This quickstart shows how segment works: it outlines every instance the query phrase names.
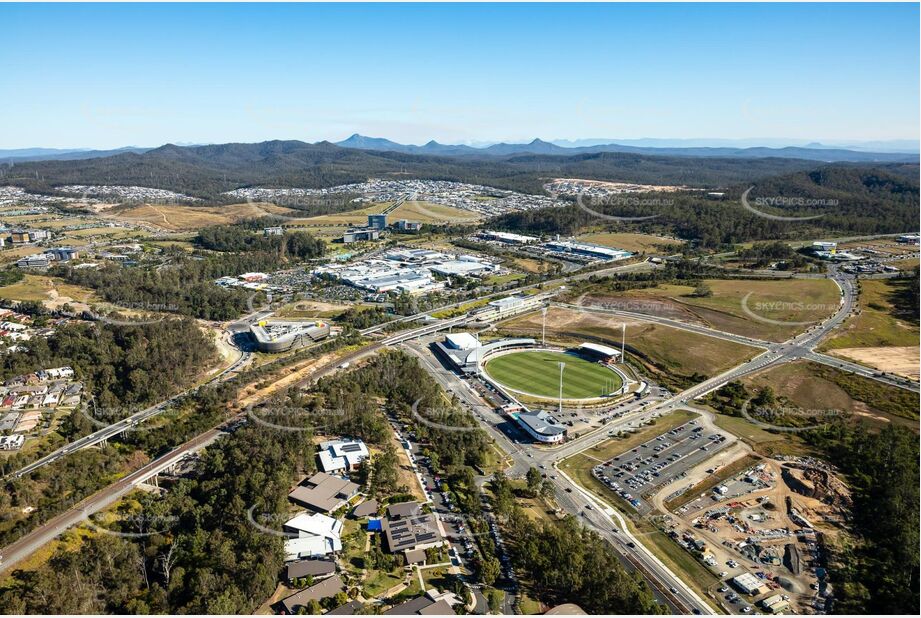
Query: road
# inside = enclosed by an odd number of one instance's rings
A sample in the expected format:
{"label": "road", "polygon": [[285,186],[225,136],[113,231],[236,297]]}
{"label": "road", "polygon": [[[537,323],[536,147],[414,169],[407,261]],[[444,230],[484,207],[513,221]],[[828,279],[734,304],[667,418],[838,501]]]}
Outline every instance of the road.
{"label": "road", "polygon": [[[555,470],[549,476],[554,485],[557,504],[613,544],[624,559],[641,570],[657,592],[670,606],[684,613],[714,613],[714,608],[666,567],[637,539],[630,533],[622,516],[614,509],[598,500],[556,467],[564,459],[608,439],[607,432],[628,428],[645,421],[693,404],[693,400],[700,398],[732,381],[771,366],[800,359],[814,360],[831,364],[886,382],[868,369],[815,353],[814,348],[818,342],[847,318],[853,310],[855,295],[852,280],[833,269],[830,276],[842,290],[840,306],[829,318],[786,341],[779,343],[764,342],[674,320],[658,319],[639,314],[629,316],[639,319],[668,322],[669,326],[736,341],[763,349],[760,354],[739,365],[660,402],[637,401],[620,417],[601,428],[556,447],[536,446],[518,438],[509,424],[462,379],[433,361],[421,346],[408,343],[403,346],[421,359],[422,366],[446,389],[453,392],[508,455],[513,463],[507,474],[520,477],[531,467]],[[905,388],[912,388],[904,384],[893,384]],[[611,313],[629,314],[610,309]]]}
{"label": "road", "polygon": [[[813,352],[815,344],[849,315],[854,303],[853,285],[849,279],[834,272],[833,277],[843,291],[841,305],[835,314],[820,324],[783,343],[767,344],[765,351],[744,363],[665,400],[657,401],[646,399],[632,402],[621,416],[604,427],[557,447],[534,446],[521,439],[509,437],[503,429],[514,431],[507,422],[482,401],[469,385],[424,359],[423,364],[439,383],[457,393],[475,413],[481,424],[507,453],[513,464],[510,475],[523,474],[530,466],[555,467],[560,460],[607,439],[607,431],[630,426],[668,413],[738,378],[769,366],[801,358],[826,362],[845,362]],[[549,476],[554,484],[558,504],[611,542],[627,563],[632,564],[646,575],[660,599],[679,612],[713,613],[713,609],[630,534],[620,514],[596,499],[558,470]],[[221,430],[215,427],[88,498],[3,550],[5,570],[71,526],[110,504],[151,476],[219,437]],[[374,353],[382,347],[403,345],[412,350],[411,340],[451,327],[463,325],[471,318],[459,316],[388,337],[338,359],[314,372],[308,380],[315,380],[334,372],[345,363]],[[89,444],[78,440],[16,473],[26,473]],[[124,431],[133,420],[129,417],[95,433],[110,437]],[[645,267],[646,262],[574,276],[570,280]],[[136,414],[138,422],[162,412],[175,397]],[[239,367],[244,361],[242,357],[212,379],[219,379]],[[258,310],[246,319],[251,320],[266,314]],[[422,318],[425,313],[398,320],[407,321]],[[689,328],[693,326],[678,322],[674,327]],[[368,334],[379,331],[379,326],[362,332]],[[233,323],[239,327],[245,320]]]}

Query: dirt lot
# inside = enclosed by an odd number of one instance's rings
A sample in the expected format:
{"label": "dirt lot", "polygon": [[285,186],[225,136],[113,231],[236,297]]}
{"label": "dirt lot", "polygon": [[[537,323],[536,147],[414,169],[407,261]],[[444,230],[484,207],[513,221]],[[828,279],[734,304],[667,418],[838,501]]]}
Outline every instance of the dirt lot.
{"label": "dirt lot", "polygon": [[198,207],[178,205],[147,205],[113,208],[101,214],[102,218],[145,224],[168,231],[181,231],[196,230],[206,226],[233,223],[244,219],[255,218],[276,214],[287,214],[293,211],[270,204],[243,203],[216,207]]}
{"label": "dirt lot", "polygon": [[921,353],[917,346],[905,346],[903,347],[850,348],[831,350],[831,354],[872,367],[884,372],[896,374],[915,380],[919,380],[919,363],[921,363]]}

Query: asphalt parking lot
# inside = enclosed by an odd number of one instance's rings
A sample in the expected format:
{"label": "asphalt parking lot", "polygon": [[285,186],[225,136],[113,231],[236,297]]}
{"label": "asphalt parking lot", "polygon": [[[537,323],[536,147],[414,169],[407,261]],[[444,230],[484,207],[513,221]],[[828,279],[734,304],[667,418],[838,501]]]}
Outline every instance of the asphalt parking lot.
{"label": "asphalt parking lot", "polygon": [[688,470],[707,459],[728,444],[728,437],[721,433],[708,431],[696,420],[691,420],[593,468],[593,475],[644,515],[652,509],[643,496],[656,488],[682,478]]}

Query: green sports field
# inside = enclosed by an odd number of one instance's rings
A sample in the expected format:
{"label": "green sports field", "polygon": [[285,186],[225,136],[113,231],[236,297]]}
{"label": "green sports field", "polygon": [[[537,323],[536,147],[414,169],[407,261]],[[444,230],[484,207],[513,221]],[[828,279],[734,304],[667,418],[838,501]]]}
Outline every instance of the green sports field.
{"label": "green sports field", "polygon": [[555,399],[559,396],[559,362],[565,362],[563,378],[563,399],[579,399],[599,397],[619,389],[622,385],[622,381],[616,373],[596,363],[591,362],[573,354],[542,351],[522,351],[503,355],[486,361],[485,370],[488,375],[501,384],[513,390],[533,395]]}

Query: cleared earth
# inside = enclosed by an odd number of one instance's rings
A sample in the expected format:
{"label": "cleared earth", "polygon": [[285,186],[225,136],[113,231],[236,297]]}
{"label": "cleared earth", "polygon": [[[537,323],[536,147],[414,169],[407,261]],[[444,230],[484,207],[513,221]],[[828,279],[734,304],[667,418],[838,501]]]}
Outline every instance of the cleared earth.
{"label": "cleared earth", "polygon": [[603,396],[619,389],[622,385],[622,380],[616,373],[599,364],[588,361],[574,354],[548,351],[523,351],[502,355],[486,361],[485,369],[487,374],[503,385],[513,390],[537,396],[555,399],[559,397],[560,361],[565,363],[563,375],[563,399],[583,399]]}

